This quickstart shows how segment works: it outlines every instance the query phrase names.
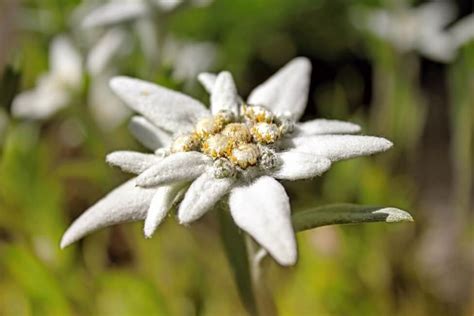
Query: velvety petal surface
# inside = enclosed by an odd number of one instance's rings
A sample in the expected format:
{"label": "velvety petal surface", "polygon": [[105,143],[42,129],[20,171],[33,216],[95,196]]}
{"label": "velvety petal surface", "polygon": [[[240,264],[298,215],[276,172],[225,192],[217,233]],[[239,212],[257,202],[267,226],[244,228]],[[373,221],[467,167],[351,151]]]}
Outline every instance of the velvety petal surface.
{"label": "velvety petal surface", "polygon": [[317,119],[297,124],[295,132],[297,136],[305,136],[327,134],[347,134],[358,133],[361,129],[359,125],[353,123],[336,120]]}
{"label": "velvety petal surface", "polygon": [[392,143],[386,139],[380,137],[351,135],[319,135],[321,136],[298,137],[286,141],[286,145],[293,148],[295,152],[308,153],[316,156],[325,157],[333,161],[369,155],[376,153],[385,151],[392,147]]}
{"label": "velvety petal surface", "polygon": [[305,110],[308,96],[311,70],[311,63],[306,57],[298,57],[291,61],[266,81],[253,90],[248,99],[248,103],[266,106],[274,112],[278,113],[291,112],[295,120],[299,119]]}
{"label": "velvety petal surface", "polygon": [[206,168],[212,165],[212,158],[198,152],[180,152],[171,155],[163,159],[160,163],[153,166],[138,176],[136,180],[137,185],[144,187],[150,187],[162,184],[169,184],[175,182],[189,181],[198,177],[205,172]]}
{"label": "velvety petal surface", "polygon": [[319,157],[312,154],[297,152],[291,150],[289,151],[277,153],[277,156],[281,162],[280,166],[270,173],[271,176],[277,179],[286,180],[298,180],[312,178],[320,175],[329,169],[331,165],[331,161],[327,158],[323,157]]}
{"label": "velvety petal surface", "polygon": [[214,114],[222,110],[228,110],[232,112],[237,115],[239,110],[238,108],[239,104],[239,98],[235,84],[232,76],[229,72],[225,71],[220,73],[217,77],[213,88],[211,94],[211,112]]}
{"label": "velvety petal surface", "polygon": [[175,91],[159,86],[155,84],[137,79],[126,77],[114,77],[110,82],[112,90],[130,107],[145,117],[155,125],[171,132],[180,132],[191,131],[194,125],[199,118],[210,115],[209,111],[198,101],[190,97]]}
{"label": "velvety petal surface", "polygon": [[173,205],[176,196],[178,192],[181,187],[179,184],[174,184],[168,185],[161,186],[157,188],[149,207],[145,221],[144,228],[144,232],[145,236],[149,238],[153,235],[157,228],[161,223]]}
{"label": "velvety petal surface", "polygon": [[234,184],[235,180],[234,178],[230,178],[216,179],[210,171],[203,174],[192,183],[185,195],[183,200],[180,205],[178,212],[178,217],[181,224],[188,224],[198,219],[214,206],[223,196],[229,192]]}
{"label": "velvety petal surface", "polygon": [[231,192],[229,200],[231,214],[236,224],[250,235],[269,252],[276,261],[282,265],[294,265],[297,259],[297,251],[296,242],[291,220],[291,213],[289,199],[282,185],[272,177],[264,176],[258,179],[249,185],[236,187]]}
{"label": "velvety petal surface", "polygon": [[159,162],[164,159],[153,154],[147,154],[131,151],[116,151],[107,155],[106,160],[110,165],[120,168],[122,171],[135,174],[139,174],[143,172],[154,165],[159,163]]}
{"label": "velvety petal surface", "polygon": [[61,246],[63,248],[92,232],[101,228],[125,222],[144,220],[150,203],[156,190],[152,189],[145,189],[135,186],[135,181],[132,179],[118,187],[83,213],[80,217],[75,220],[62,237]]}

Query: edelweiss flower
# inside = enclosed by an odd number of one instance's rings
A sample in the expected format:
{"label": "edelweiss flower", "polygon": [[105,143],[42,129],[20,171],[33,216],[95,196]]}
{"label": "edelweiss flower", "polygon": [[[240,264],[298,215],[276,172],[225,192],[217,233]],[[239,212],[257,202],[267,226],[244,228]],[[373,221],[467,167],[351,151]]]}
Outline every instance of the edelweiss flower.
{"label": "edelweiss flower", "polygon": [[113,129],[123,122],[130,114],[129,110],[112,91],[108,83],[113,76],[115,76],[118,71],[114,65],[121,52],[126,51],[127,35],[122,29],[116,27],[108,30],[102,35],[89,51],[86,62],[86,66],[91,80],[88,93],[88,103],[90,110],[100,127],[106,130]]}
{"label": "edelweiss flower", "polygon": [[355,10],[354,21],[355,26],[361,28],[366,29],[378,37],[388,41],[393,44],[395,48],[402,52],[417,51],[426,57],[439,62],[451,62],[455,57],[458,49],[466,42],[470,40],[474,37],[474,25],[472,21],[472,17],[467,17],[453,25],[446,30],[444,28],[454,20],[456,11],[454,5],[447,1],[432,1],[413,8],[402,8],[396,11],[361,9],[359,8]]}
{"label": "edelweiss flower", "polygon": [[384,151],[393,146],[390,141],[379,137],[346,135],[360,131],[359,126],[346,122],[318,119],[303,123],[296,123],[303,113],[307,102],[311,65],[307,58],[296,58],[253,91],[246,102],[239,97],[230,72],[222,72],[218,75],[200,74],[199,79],[210,93],[210,111],[200,102],[174,91],[140,80],[124,77],[114,78],[111,82],[112,89],[133,109],[142,115],[133,119],[131,130],[144,144],[155,150],[155,155],[126,151],[115,152],[106,157],[109,163],[138,176],[117,188],[78,218],[63,236],[60,246],[65,247],[92,231],[106,226],[128,221],[145,220],[144,234],[150,238],[173,205],[178,205],[178,218],[181,224],[192,223],[220,203],[228,203],[235,224],[251,236],[281,265],[293,265],[297,258],[295,235],[292,225],[290,203],[284,188],[278,180],[296,180],[316,177],[328,170],[333,162]]}
{"label": "edelweiss flower", "polygon": [[79,53],[67,36],[62,35],[53,39],[50,49],[49,60],[50,71],[40,78],[37,85],[34,89],[22,93],[15,97],[12,106],[12,114],[17,117],[35,119],[46,119],[69,104],[72,97],[81,89],[83,75],[82,68],[82,59]]}

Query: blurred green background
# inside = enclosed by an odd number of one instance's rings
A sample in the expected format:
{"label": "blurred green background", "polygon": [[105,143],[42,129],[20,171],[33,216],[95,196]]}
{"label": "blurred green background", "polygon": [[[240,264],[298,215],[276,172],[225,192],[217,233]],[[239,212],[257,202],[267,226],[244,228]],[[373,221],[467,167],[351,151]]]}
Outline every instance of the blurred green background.
{"label": "blurred green background", "polygon": [[[285,183],[295,212],[310,206],[341,202],[395,206],[409,211],[417,221],[413,224],[393,225],[377,224],[321,227],[298,235],[299,261],[294,268],[281,268],[267,258],[264,264],[266,277],[280,315],[472,315],[474,311],[474,239],[472,178],[473,172],[474,42],[463,45],[452,63],[440,63],[424,58],[414,51],[400,52],[389,43],[355,26],[353,13],[359,6],[393,8],[399,1],[366,0],[360,1],[328,0],[216,0],[207,6],[184,5],[160,15],[160,37],[173,36],[187,40],[213,42],[216,46],[217,56],[210,70],[228,69],[232,72],[243,96],[296,55],[307,56],[313,63],[310,97],[304,120],[320,117],[353,121],[361,125],[364,133],[386,137],[395,143],[394,149],[385,154],[338,163],[323,176],[311,181]],[[167,220],[152,239],[144,240],[141,223],[125,224],[98,231],[65,250],[59,250],[59,241],[67,226],[88,207],[128,177],[104,163],[106,153],[120,149],[145,150],[129,134],[126,121],[112,129],[103,129],[94,120],[88,106],[89,76],[71,104],[46,120],[38,121],[18,119],[9,116],[13,97],[21,91],[35,87],[37,77],[48,70],[48,46],[54,35],[68,33],[84,53],[87,46],[75,19],[80,0],[1,0],[0,5],[0,120],[6,121],[0,131],[0,315],[245,315],[221,244],[218,221],[210,215],[188,228],[180,226],[172,217]],[[162,63],[151,69],[142,51],[134,46],[122,59],[116,72],[152,81],[187,93],[207,103],[207,94],[196,82],[172,79],[173,65]],[[473,12],[473,1],[457,1],[457,19]],[[130,43],[137,41],[137,33],[131,32]]]}

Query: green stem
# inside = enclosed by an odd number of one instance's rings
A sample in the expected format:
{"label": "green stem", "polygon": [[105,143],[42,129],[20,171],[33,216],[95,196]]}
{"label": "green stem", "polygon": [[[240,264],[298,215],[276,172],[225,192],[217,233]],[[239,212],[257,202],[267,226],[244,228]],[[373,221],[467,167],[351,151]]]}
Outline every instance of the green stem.
{"label": "green stem", "polygon": [[229,213],[228,207],[222,204],[215,212],[217,214],[220,224],[220,235],[228,261],[232,271],[240,298],[245,308],[250,315],[258,315],[256,301],[253,288],[248,255],[243,234],[238,229],[234,223]]}
{"label": "green stem", "polygon": [[259,247],[255,243],[250,237],[251,236],[245,235],[245,241],[246,245],[249,256],[249,263],[251,275],[252,285],[256,297],[257,303],[257,308],[259,315],[271,316],[278,315],[277,309],[271,292],[268,288],[264,278],[263,271],[257,258],[259,251]]}

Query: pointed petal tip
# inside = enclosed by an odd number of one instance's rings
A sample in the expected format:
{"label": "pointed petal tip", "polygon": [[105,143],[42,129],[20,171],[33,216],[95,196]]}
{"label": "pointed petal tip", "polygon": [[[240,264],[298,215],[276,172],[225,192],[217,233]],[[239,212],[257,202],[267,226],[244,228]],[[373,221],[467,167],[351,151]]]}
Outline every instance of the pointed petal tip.
{"label": "pointed petal tip", "polygon": [[151,239],[153,236],[156,229],[156,227],[152,227],[151,225],[147,225],[145,222],[144,231],[143,229],[144,235],[144,237],[147,239]]}
{"label": "pointed petal tip", "polygon": [[384,152],[385,151],[393,147],[394,144],[391,141],[384,138],[380,138],[381,143],[383,147]]}
{"label": "pointed petal tip", "polygon": [[309,59],[310,58],[308,58],[304,56],[297,56],[299,57],[295,57],[291,62],[297,64],[298,64],[305,67],[311,67],[311,63]]}
{"label": "pointed petal tip", "polygon": [[196,220],[195,216],[190,216],[190,213],[188,212],[184,212],[179,209],[178,214],[178,221],[180,225],[188,226],[195,220]]}
{"label": "pointed petal tip", "polygon": [[350,122],[346,122],[349,129],[350,129],[349,133],[358,133],[362,130],[361,126],[360,126],[357,124]]}
{"label": "pointed petal tip", "polygon": [[274,258],[280,265],[289,267],[290,266],[294,266],[297,262],[297,252],[295,251],[293,252],[292,250],[292,252],[285,255],[286,256],[281,256],[281,255],[277,257],[274,254],[273,256]]}
{"label": "pointed petal tip", "polygon": [[64,249],[69,246],[76,241],[72,239],[71,239],[69,231],[71,231],[68,229],[63,235],[60,242],[60,249]]}
{"label": "pointed petal tip", "polygon": [[[147,216],[147,217],[145,220],[143,230],[145,238],[149,239],[152,238],[156,231],[158,227],[161,222],[161,220],[157,222],[155,219],[149,216]],[[151,210],[147,211],[150,212],[150,211]]]}
{"label": "pointed petal tip", "polygon": [[211,76],[211,77],[215,76],[215,74],[208,72],[203,72],[199,73],[197,77],[199,80],[203,80],[203,79],[205,80]]}
{"label": "pointed petal tip", "polygon": [[403,210],[395,208],[389,207],[388,208],[384,208],[373,212],[376,213],[380,213],[385,214],[388,216],[385,218],[385,222],[389,223],[404,222],[414,222],[414,220],[412,216],[407,212]]}
{"label": "pointed petal tip", "polygon": [[129,80],[132,80],[132,78],[125,76],[114,76],[116,77],[112,77],[109,81],[109,85],[111,89],[115,91],[120,88],[123,84],[125,82]]}

